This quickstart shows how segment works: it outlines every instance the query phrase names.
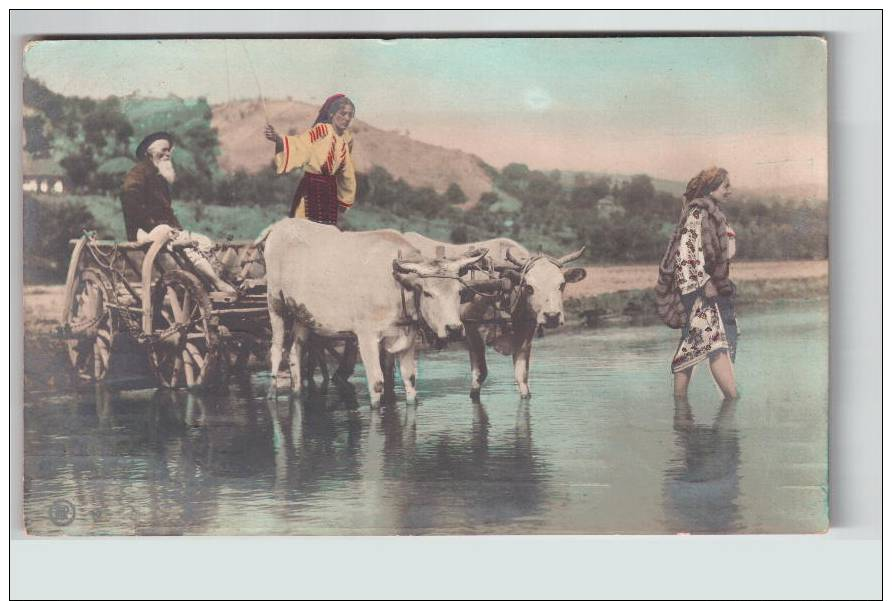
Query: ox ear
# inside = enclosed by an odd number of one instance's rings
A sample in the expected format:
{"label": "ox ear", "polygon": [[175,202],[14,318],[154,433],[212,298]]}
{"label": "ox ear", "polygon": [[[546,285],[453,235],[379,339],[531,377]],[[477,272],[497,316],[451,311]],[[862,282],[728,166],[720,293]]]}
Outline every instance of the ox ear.
{"label": "ox ear", "polygon": [[582,280],[586,277],[587,273],[585,269],[581,268],[572,268],[564,271],[564,278],[567,283],[574,283],[578,282]]}
{"label": "ox ear", "polygon": [[420,286],[420,277],[413,273],[404,273],[394,272],[394,278],[406,289],[415,292]]}
{"label": "ox ear", "polygon": [[584,246],[576,251],[566,255],[557,260],[560,265],[562,265],[571,262],[580,258],[584,252],[586,247]]}
{"label": "ox ear", "polygon": [[501,274],[509,280],[510,280],[512,284],[516,285],[520,283],[522,278],[519,272],[513,269],[505,269]]}

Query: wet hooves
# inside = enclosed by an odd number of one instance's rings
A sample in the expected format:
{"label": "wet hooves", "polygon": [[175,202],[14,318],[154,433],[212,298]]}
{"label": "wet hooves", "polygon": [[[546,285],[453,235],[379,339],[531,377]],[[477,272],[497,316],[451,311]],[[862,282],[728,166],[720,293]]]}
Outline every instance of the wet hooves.
{"label": "wet hooves", "polygon": [[472,389],[470,392],[469,397],[470,395],[470,400],[475,403],[479,403],[481,398],[481,393],[479,389]]}

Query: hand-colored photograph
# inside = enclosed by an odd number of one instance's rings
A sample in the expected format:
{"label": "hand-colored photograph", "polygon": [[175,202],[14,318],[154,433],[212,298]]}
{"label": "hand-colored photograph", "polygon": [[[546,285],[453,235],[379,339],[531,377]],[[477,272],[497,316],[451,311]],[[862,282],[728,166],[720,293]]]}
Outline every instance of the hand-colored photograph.
{"label": "hand-colored photograph", "polygon": [[24,399],[24,482],[24,526],[30,535],[359,535],[824,533],[829,527],[828,87],[826,39],[813,35],[580,37],[37,39],[24,48],[21,158],[24,249]]}

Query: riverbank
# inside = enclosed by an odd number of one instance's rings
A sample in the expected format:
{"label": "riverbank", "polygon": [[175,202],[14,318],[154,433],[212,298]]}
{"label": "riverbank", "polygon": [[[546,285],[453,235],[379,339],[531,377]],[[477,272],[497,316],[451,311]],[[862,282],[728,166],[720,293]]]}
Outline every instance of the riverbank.
{"label": "riverbank", "polygon": [[[733,279],[738,284],[739,303],[758,302],[762,300],[808,300],[827,297],[828,261],[810,261],[739,262],[733,265]],[[622,265],[606,266],[586,265],[587,277],[579,283],[568,285],[565,294],[568,310],[578,313],[601,306],[611,312],[622,312],[630,301],[645,306],[653,298],[648,295],[656,280],[656,267],[652,265]],[[59,324],[64,302],[64,285],[29,285],[24,287],[24,323],[26,333],[36,334],[53,332]]]}

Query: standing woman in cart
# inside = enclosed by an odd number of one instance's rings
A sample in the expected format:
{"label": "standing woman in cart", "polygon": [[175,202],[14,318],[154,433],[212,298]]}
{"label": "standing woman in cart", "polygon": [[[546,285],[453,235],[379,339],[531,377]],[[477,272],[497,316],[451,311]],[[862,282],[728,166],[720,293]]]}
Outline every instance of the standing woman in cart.
{"label": "standing woman in cart", "polygon": [[281,175],[296,169],[303,169],[304,173],[296,192],[288,216],[337,226],[340,215],[353,206],[356,190],[356,180],[352,157],[352,136],[347,130],[354,117],[355,107],[352,101],[343,94],[335,94],[327,99],[322,106],[312,127],[301,135],[281,137],[269,123],[264,130],[265,138],[275,143],[275,158],[276,174]]}
{"label": "standing woman in cart", "polygon": [[[353,205],[356,192],[356,180],[352,156],[352,135],[347,130],[355,115],[355,104],[343,94],[334,94],[324,102],[311,128],[299,136],[280,136],[269,123],[264,130],[265,138],[275,143],[275,163],[277,176],[302,168],[303,175],[295,194],[289,213],[289,217],[305,219],[324,224],[338,226],[339,217]],[[358,349],[355,339],[348,338],[338,367],[332,378],[337,384],[345,384],[354,370]]]}

